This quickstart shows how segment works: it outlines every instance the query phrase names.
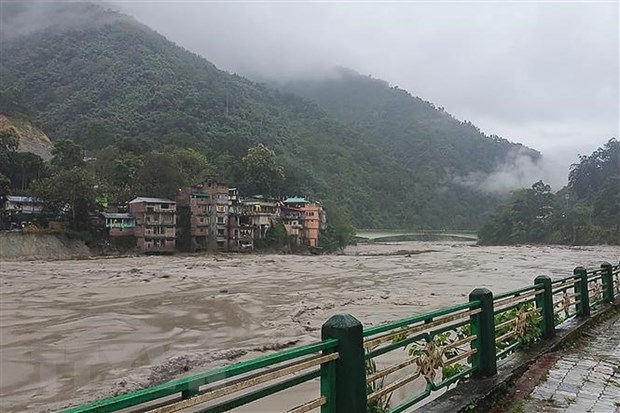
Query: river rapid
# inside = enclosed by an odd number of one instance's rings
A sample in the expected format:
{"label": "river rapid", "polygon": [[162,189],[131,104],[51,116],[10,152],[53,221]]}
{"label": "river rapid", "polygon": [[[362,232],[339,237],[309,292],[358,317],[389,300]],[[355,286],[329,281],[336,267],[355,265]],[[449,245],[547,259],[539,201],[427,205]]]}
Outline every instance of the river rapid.
{"label": "river rapid", "polygon": [[[320,325],[334,313],[351,313],[368,326],[399,319],[442,307],[467,301],[468,292],[477,287],[486,287],[497,293],[529,285],[537,275],[546,274],[556,277],[570,274],[576,265],[599,266],[602,261],[619,260],[620,248],[607,246],[584,247],[539,246],[481,247],[465,242],[403,242],[379,244],[362,244],[347,249],[344,255],[314,256],[241,254],[154,256],[57,261],[0,261],[0,412],[50,411],[166,381],[170,379],[266,354],[271,351],[320,340]],[[243,411],[252,412],[282,411],[294,406],[272,405],[263,402],[246,407]]]}

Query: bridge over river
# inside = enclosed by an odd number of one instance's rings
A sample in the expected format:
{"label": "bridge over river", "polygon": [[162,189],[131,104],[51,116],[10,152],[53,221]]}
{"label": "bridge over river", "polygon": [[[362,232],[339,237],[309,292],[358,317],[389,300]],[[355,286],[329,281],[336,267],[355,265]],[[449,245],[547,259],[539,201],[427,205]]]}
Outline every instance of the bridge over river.
{"label": "bridge over river", "polygon": [[357,236],[361,241],[384,242],[413,241],[440,241],[444,240],[463,241],[477,241],[477,234],[472,231],[462,231],[444,230],[446,231],[420,230],[416,231],[412,230],[407,231],[389,230],[379,230],[363,229],[357,231]]}

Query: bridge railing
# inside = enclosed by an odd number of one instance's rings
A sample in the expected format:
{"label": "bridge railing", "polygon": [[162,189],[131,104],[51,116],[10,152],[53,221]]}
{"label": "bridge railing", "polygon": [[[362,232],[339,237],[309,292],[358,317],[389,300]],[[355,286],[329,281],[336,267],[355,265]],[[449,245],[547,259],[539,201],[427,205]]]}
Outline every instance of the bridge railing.
{"label": "bridge railing", "polygon": [[572,317],[589,317],[591,308],[620,299],[620,265],[604,264],[594,270],[577,267],[571,275],[552,280],[549,276],[536,276],[533,285],[496,295],[484,288],[475,289],[470,293],[468,302],[390,323],[364,329],[358,320],[347,314],[333,316],[322,325],[321,342],[287,350],[222,368],[66,410],[65,413],[132,411],[159,413],[188,410],[208,413],[224,412],[311,381],[316,383],[316,395],[310,400],[286,411],[294,413],[302,413],[320,409],[321,413],[399,413],[411,410],[439,391],[466,380],[496,375],[498,362],[523,346],[554,337],[557,327]]}
{"label": "bridge railing", "polygon": [[201,405],[201,412],[209,413],[224,412],[320,377],[322,378],[320,396],[288,411],[295,413],[302,413],[327,404],[333,394],[335,360],[339,358],[337,339],[328,339],[321,342],[280,352],[197,375],[172,381],[167,383],[66,410],[66,413],[95,413],[113,412],[136,406],[143,412],[146,407],[150,413],[163,413],[173,412]]}
{"label": "bridge railing", "polygon": [[[432,392],[440,390],[469,376],[476,368],[480,342],[476,333],[479,318],[482,311],[480,300],[475,299],[470,302],[388,324],[369,328],[364,331],[365,340],[363,344],[366,355],[366,364],[367,402],[370,411],[384,411],[391,399],[391,394],[402,388],[407,390],[408,396],[389,411],[395,413],[404,411],[429,396]],[[392,379],[389,384],[384,383],[387,377]],[[387,359],[385,363],[381,363],[381,358]],[[381,364],[387,364],[379,369]]]}

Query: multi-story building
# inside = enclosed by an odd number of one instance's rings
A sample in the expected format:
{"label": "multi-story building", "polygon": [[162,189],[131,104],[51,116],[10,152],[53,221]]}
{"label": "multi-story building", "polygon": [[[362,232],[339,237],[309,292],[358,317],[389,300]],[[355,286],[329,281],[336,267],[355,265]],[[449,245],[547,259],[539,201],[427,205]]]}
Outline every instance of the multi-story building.
{"label": "multi-story building", "polygon": [[251,223],[250,215],[248,212],[249,208],[239,202],[238,192],[236,188],[229,188],[228,226],[228,251],[241,252],[252,251],[254,248],[254,229]]}
{"label": "multi-story building", "polygon": [[228,226],[229,190],[226,184],[214,180],[210,180],[202,185],[182,189],[177,197],[177,205],[179,209],[179,248],[186,251],[218,250],[223,251],[228,250]]}
{"label": "multi-story building", "polygon": [[296,245],[300,245],[302,241],[302,233],[304,226],[304,212],[300,209],[289,204],[283,203],[280,207],[280,211],[279,215],[292,243]]}
{"label": "multi-story building", "polygon": [[267,230],[272,227],[279,214],[279,203],[275,200],[259,197],[244,199],[241,203],[244,213],[240,218],[240,222],[253,228],[253,235],[255,239],[261,239],[265,237]]}
{"label": "multi-story building", "polygon": [[138,197],[129,202],[130,213],[136,219],[136,226],[134,230],[134,234],[137,240],[137,247],[142,252],[171,252],[175,250],[176,238],[176,202],[168,199],[158,198]]}
{"label": "multi-story building", "polygon": [[[301,237],[301,244],[310,247],[318,247],[320,230],[324,227],[325,222],[324,211],[320,204],[311,202],[303,198],[295,197],[293,198],[289,198],[283,201],[283,205],[289,210],[294,211],[300,214],[300,219],[297,223],[301,222],[302,229],[301,227],[299,230]],[[292,222],[295,222],[291,220],[290,223],[291,231],[298,231],[293,229]],[[287,232],[289,229],[287,226]]]}

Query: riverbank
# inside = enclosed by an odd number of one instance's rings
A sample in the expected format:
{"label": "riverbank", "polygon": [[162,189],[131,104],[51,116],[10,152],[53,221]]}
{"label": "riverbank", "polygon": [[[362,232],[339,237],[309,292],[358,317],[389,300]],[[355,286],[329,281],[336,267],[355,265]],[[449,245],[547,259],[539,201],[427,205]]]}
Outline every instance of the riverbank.
{"label": "riverbank", "polygon": [[[367,326],[398,319],[467,300],[467,294],[474,288],[484,286],[499,292],[530,285],[537,274],[566,275],[577,265],[595,266],[618,255],[617,247],[478,247],[470,243],[448,243],[410,242],[383,244],[362,244],[347,249],[344,255],[317,256],[228,254],[193,256],[147,256],[69,261],[3,262],[1,266],[0,319],[2,327],[0,347],[3,357],[0,390],[0,410],[8,412],[49,411],[157,383],[185,374],[198,372],[293,345],[311,343],[319,338],[321,324],[334,313],[352,313]],[[265,404],[248,407],[245,411],[262,412],[274,411],[273,400],[265,400]],[[291,404],[306,399],[303,387],[300,394],[289,394]]]}
{"label": "riverbank", "polygon": [[90,257],[91,252],[83,241],[75,239],[71,239],[65,235],[53,234],[43,234],[33,233],[27,234],[19,232],[0,232],[0,261],[5,261],[12,260],[16,261],[27,260],[49,260],[78,259]]}

